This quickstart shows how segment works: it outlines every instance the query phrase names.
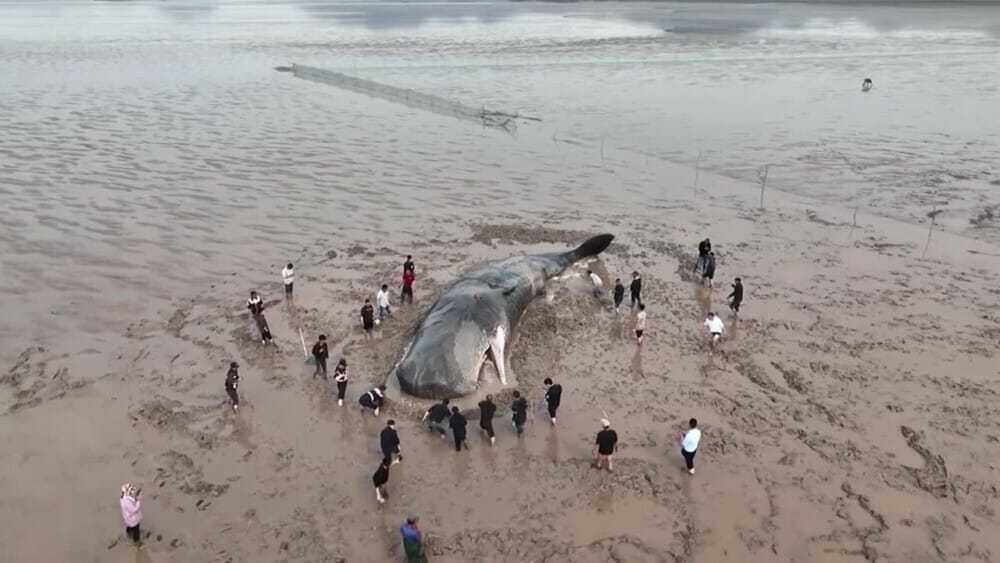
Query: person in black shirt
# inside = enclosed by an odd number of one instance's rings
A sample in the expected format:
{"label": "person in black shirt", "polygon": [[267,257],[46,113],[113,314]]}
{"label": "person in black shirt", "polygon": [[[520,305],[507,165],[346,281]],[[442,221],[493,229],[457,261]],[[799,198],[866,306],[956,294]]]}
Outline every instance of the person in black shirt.
{"label": "person in black shirt", "polygon": [[397,431],[395,429],[395,420],[389,419],[386,426],[380,433],[380,445],[384,458],[389,460],[393,463],[401,462],[402,458],[400,446],[400,442]]}
{"label": "person in black shirt", "polygon": [[384,402],[384,393],[386,389],[386,385],[381,385],[362,395],[359,399],[359,404],[366,409],[372,409],[374,416],[378,416],[381,408]]}
{"label": "person in black shirt", "polygon": [[496,410],[496,406],[493,400],[493,396],[488,394],[484,401],[479,402],[478,405],[480,409],[480,428],[485,431],[491,442],[491,446],[495,446],[495,433],[493,427],[493,420]]}
{"label": "person in black shirt", "polygon": [[741,303],[743,299],[743,286],[740,278],[736,277],[732,286],[732,291],[728,296],[731,300],[729,305],[732,311],[736,314],[738,314]]}
{"label": "person in black shirt", "polygon": [[467,430],[467,420],[461,413],[458,407],[456,406],[451,409],[449,425],[451,427],[455,443],[455,450],[460,452],[463,446],[468,449],[466,442]]}
{"label": "person in black shirt", "polygon": [[225,390],[230,399],[233,410],[238,412],[239,401],[238,386],[240,378],[238,374],[238,362],[231,362],[225,381]]}
{"label": "person in black shirt", "polygon": [[562,388],[561,384],[554,384],[551,378],[545,378],[544,383],[546,389],[545,397],[552,426],[556,425],[557,419],[557,410],[560,405],[561,400]]}
{"label": "person in black shirt", "polygon": [[253,316],[260,315],[263,311],[265,306],[263,300],[259,296],[256,291],[250,291],[250,297],[247,302],[247,307],[250,311]]}
{"label": "person in black shirt", "polygon": [[406,260],[403,265],[403,269],[404,273],[409,272],[415,277],[415,265],[412,259],[412,255],[407,255]]}
{"label": "person in black shirt", "polygon": [[424,421],[428,421],[428,429],[437,431],[444,440],[447,436],[447,429],[445,425],[445,421],[450,415],[449,406],[450,402],[447,398],[438,403],[432,405],[425,413],[422,419]]}
{"label": "person in black shirt", "polygon": [[514,429],[519,437],[522,436],[527,416],[528,405],[526,399],[522,397],[518,391],[514,391],[513,394],[514,399],[511,407],[512,415],[512,421]]}
{"label": "person in black shirt", "polygon": [[338,394],[338,405],[342,407],[345,396],[347,384],[349,379],[347,368],[348,366],[346,359],[342,357],[335,369],[334,380],[337,386]]}
{"label": "person in black shirt", "polygon": [[615,311],[617,314],[620,310],[621,303],[623,302],[625,289],[622,283],[620,278],[616,278],[614,287],[613,292],[613,298]]}
{"label": "person in black shirt", "polygon": [[374,318],[374,308],[369,299],[365,299],[364,305],[361,309],[361,315],[364,329],[366,334],[366,338],[372,338],[375,325]]}
{"label": "person in black shirt", "polygon": [[699,242],[698,248],[699,252],[699,257],[707,256],[712,250],[711,243],[708,237],[704,240]]}
{"label": "person in black shirt", "polygon": [[713,280],[716,266],[714,252],[710,252],[704,257],[704,268],[702,274],[704,284],[709,288],[713,287]]}
{"label": "person in black shirt", "polygon": [[375,489],[377,501],[383,504],[388,496],[385,487],[389,479],[389,473],[391,462],[388,458],[383,458],[377,470],[373,476],[373,482]]}
{"label": "person in black shirt", "polygon": [[613,455],[617,449],[618,436],[616,432],[610,428],[610,422],[606,419],[601,419],[602,430],[597,434],[596,441],[596,446],[594,451],[595,461],[594,467],[598,469],[602,469],[602,465],[607,467],[608,471],[613,471]]}
{"label": "person in black shirt", "polygon": [[313,376],[320,375],[325,379],[327,378],[327,360],[329,353],[325,335],[320,335],[317,342],[312,349],[312,354],[316,363],[316,369]]}
{"label": "person in black shirt", "polygon": [[635,271],[633,274],[633,279],[630,285],[631,307],[634,308],[642,302],[641,297],[642,281],[639,272]]}

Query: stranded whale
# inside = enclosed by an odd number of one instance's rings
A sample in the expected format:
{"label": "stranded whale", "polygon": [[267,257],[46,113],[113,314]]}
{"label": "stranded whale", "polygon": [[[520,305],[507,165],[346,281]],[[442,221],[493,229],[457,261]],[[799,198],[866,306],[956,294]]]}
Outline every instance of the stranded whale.
{"label": "stranded whale", "polygon": [[523,313],[534,298],[544,292],[546,282],[579,260],[599,254],[609,246],[614,237],[608,233],[590,238],[575,250],[513,258],[486,264],[452,283],[426,313],[394,371],[402,390],[412,395],[425,398],[455,398],[474,392],[479,386],[480,371],[487,358],[493,361],[501,384],[507,385],[509,342]]}

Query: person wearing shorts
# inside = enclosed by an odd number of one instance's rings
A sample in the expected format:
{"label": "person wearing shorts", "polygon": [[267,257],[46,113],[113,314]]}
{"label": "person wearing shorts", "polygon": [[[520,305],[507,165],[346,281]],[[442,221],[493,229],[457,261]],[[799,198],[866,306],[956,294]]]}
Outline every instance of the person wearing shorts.
{"label": "person wearing shorts", "polygon": [[639,305],[639,311],[636,316],[635,327],[635,333],[638,346],[642,345],[644,333],[646,328],[647,316],[645,309],[645,304],[641,303]]}
{"label": "person wearing shorts", "polygon": [[684,458],[688,474],[695,475],[694,460],[697,449],[700,442],[701,432],[697,427],[699,422],[693,417],[689,422],[689,430],[682,436],[681,443],[681,452]]}
{"label": "person wearing shorts", "polygon": [[495,446],[495,434],[493,426],[493,420],[496,410],[496,405],[493,401],[493,396],[488,394],[484,400],[478,403],[480,410],[480,428],[485,431],[491,442],[491,446]]}
{"label": "person wearing shorts", "polygon": [[609,472],[613,470],[613,455],[617,448],[618,437],[616,432],[610,428],[611,424],[607,419],[601,419],[602,430],[598,432],[596,439],[594,452],[595,462],[594,467],[598,469],[607,468]]}

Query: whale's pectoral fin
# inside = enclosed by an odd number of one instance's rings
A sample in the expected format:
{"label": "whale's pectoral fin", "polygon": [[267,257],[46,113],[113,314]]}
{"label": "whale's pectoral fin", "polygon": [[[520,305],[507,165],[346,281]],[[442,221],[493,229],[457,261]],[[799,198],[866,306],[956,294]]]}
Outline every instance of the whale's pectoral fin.
{"label": "whale's pectoral fin", "polygon": [[505,359],[506,333],[504,327],[498,327],[496,331],[489,341],[490,350],[490,354],[496,368],[500,381],[502,385],[507,385],[507,377]]}

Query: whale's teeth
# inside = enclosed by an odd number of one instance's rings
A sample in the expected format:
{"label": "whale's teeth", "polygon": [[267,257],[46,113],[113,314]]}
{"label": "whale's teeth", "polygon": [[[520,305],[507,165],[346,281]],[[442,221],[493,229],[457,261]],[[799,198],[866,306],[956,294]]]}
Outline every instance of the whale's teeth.
{"label": "whale's teeth", "polygon": [[503,326],[498,326],[495,332],[490,338],[489,346],[494,364],[496,366],[499,378],[502,385],[506,386],[507,382],[505,361],[505,357],[504,353],[506,341],[506,332]]}

